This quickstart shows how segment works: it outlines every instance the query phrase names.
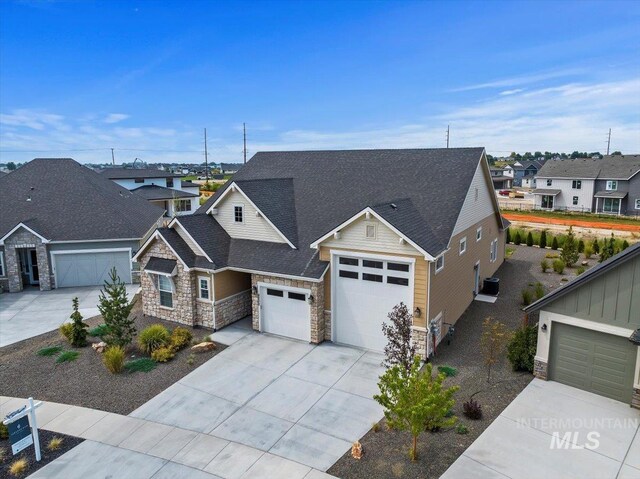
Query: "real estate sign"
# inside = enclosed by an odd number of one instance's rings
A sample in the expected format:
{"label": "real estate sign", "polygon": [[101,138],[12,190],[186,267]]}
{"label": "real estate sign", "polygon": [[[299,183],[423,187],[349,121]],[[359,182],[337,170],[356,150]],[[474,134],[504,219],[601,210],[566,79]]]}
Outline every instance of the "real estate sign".
{"label": "real estate sign", "polygon": [[29,420],[27,416],[24,416],[8,424],[9,437],[12,449],[14,455],[18,453],[27,447],[33,444],[33,438],[30,425],[29,424]]}

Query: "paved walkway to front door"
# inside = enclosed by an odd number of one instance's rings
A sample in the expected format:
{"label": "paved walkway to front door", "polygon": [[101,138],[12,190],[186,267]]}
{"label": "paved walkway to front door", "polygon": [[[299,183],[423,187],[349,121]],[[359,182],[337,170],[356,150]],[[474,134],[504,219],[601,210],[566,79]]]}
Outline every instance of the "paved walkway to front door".
{"label": "paved walkway to front door", "polygon": [[640,479],[640,412],[626,404],[555,382],[534,379],[520,394],[445,473],[442,479],[471,479],[475,478],[500,479],[550,478],[603,479]]}

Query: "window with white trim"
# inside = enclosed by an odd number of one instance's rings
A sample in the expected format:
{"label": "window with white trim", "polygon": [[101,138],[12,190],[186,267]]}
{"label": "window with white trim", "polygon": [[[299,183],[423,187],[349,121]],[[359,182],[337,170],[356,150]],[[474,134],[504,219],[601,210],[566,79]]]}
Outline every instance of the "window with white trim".
{"label": "window with white trim", "polygon": [[635,209],[640,210],[640,198],[639,198],[635,200]]}
{"label": "window with white trim", "polygon": [[243,205],[234,205],[234,222],[237,223],[243,223],[244,221],[243,209]]}
{"label": "window with white trim", "polygon": [[198,279],[198,295],[199,299],[206,300],[211,300],[210,287],[210,279],[204,276],[200,276]]}
{"label": "window with white trim", "polygon": [[546,186],[552,186],[552,179],[547,179],[546,182]]}
{"label": "window with white trim", "polygon": [[572,204],[574,205],[578,205],[579,197],[577,196],[573,196],[572,200]]}
{"label": "window with white trim", "polygon": [[497,255],[498,239],[496,238],[491,242],[490,251],[490,262],[495,262],[497,259]]}
{"label": "window with white trim", "polygon": [[465,253],[467,248],[467,238],[465,237],[460,240],[459,249],[459,254],[461,255]]}
{"label": "window with white trim", "polygon": [[443,269],[444,267],[444,253],[436,258],[435,267],[435,272],[437,273]]}
{"label": "window with white trim", "polygon": [[481,240],[482,238],[482,227],[478,227],[476,233],[476,240],[477,242]]}
{"label": "window with white trim", "polygon": [[608,180],[606,183],[606,190],[610,191],[614,191],[617,190],[617,181],[615,180]]}
{"label": "window with white trim", "polygon": [[0,251],[0,277],[2,277],[6,276],[5,270],[4,253],[3,251]]}
{"label": "window with white trim", "polygon": [[158,275],[158,289],[160,296],[160,305],[169,308],[173,308],[173,288],[171,279],[169,277],[162,275]]}
{"label": "window with white trim", "polygon": [[572,189],[581,189],[581,180],[573,180],[572,183]]}
{"label": "window with white trim", "polygon": [[191,201],[190,199],[188,200],[175,200],[174,205],[175,211],[178,212],[186,212],[191,211]]}

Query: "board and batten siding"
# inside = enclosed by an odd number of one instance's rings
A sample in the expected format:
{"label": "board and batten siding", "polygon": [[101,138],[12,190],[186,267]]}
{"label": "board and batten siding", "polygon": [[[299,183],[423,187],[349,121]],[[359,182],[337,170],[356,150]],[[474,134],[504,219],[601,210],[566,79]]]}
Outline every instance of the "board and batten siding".
{"label": "board and batten siding", "polygon": [[[256,216],[257,211],[247,199],[242,194],[237,191],[230,191],[217,207],[217,214],[213,216],[232,238],[236,238],[279,243],[287,243],[270,224],[261,216]],[[244,223],[236,223],[234,219],[234,205],[243,205]]]}
{"label": "board and batten siding", "polygon": [[[505,244],[505,233],[499,229],[499,225],[496,217],[493,213],[452,237],[450,248],[444,255],[444,267],[440,272],[435,273],[435,263],[431,263],[431,282],[429,319],[435,319],[441,312],[445,323],[454,324],[460,317],[474,299],[473,290],[475,281],[474,272],[474,265],[479,261],[480,279],[480,289],[484,278],[492,277],[504,260]],[[498,238],[497,256],[496,261],[491,262],[491,242]],[[460,256],[459,251],[460,241],[463,237],[467,238],[467,251]],[[482,237],[480,241],[476,241],[477,227],[482,227]],[[502,288],[510,286],[502,284]]]}
{"label": "board and batten siding", "polygon": [[453,236],[469,228],[477,223],[479,219],[495,214],[494,205],[494,200],[495,194],[493,188],[489,186],[492,182],[488,168],[484,159],[478,163],[478,164],[453,231]]}
{"label": "board and batten siding", "polygon": [[633,330],[640,328],[640,256],[616,267],[597,278],[591,280],[547,305],[543,309],[547,311],[572,317]]}
{"label": "board and batten siding", "polygon": [[[427,276],[429,263],[424,257],[414,250],[414,254],[406,254],[394,253],[386,251],[377,251],[370,249],[365,250],[353,248],[344,248],[328,247],[323,244],[320,248],[320,259],[323,261],[331,261],[331,251],[340,251],[347,255],[351,252],[377,254],[391,256],[397,256],[400,261],[403,257],[415,260],[414,267],[414,284],[413,307],[419,307],[423,313],[420,318],[414,318],[414,326],[426,327],[427,296],[428,280]],[[324,309],[331,312],[331,269],[325,274],[324,283],[325,288],[324,305]]]}
{"label": "board and batten siding", "polygon": [[[575,178],[581,181],[581,189],[576,189],[572,188],[574,179],[543,178],[537,177],[535,186],[539,189],[552,189],[561,190],[561,193],[555,196],[554,203],[554,209],[564,209],[580,211],[590,211],[594,202],[594,179],[585,179]],[[542,195],[535,195],[535,204],[537,208],[541,208]],[[573,197],[578,196],[578,204],[573,206]],[[553,180],[551,186],[547,186],[547,179]]]}
{"label": "board and batten siding", "polygon": [[[372,216],[369,220],[363,216],[339,231],[339,239],[335,239],[334,235],[322,242],[322,246],[332,248],[349,249],[375,253],[380,254],[399,254],[416,255],[420,254],[414,247],[406,243],[400,245],[400,236],[384,224]],[[376,238],[366,238],[366,225],[375,225],[376,229]]]}

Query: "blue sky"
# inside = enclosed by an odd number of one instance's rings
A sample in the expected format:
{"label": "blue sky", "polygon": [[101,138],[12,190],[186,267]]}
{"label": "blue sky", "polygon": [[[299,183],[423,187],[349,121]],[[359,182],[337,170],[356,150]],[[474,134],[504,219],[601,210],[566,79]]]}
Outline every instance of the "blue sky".
{"label": "blue sky", "polygon": [[260,150],[294,149],[438,147],[445,145],[445,129],[451,124],[451,146],[485,146],[488,152],[499,155],[514,151],[605,151],[607,130],[612,127],[612,149],[640,154],[640,2],[541,1],[537,2],[389,2],[343,1],[306,2],[104,1],[0,1],[0,161],[24,161],[37,156],[69,156],[84,162],[110,161],[113,147],[118,161],[202,161],[202,129],[207,126],[211,161],[242,161],[242,122],[247,122],[249,155]]}

